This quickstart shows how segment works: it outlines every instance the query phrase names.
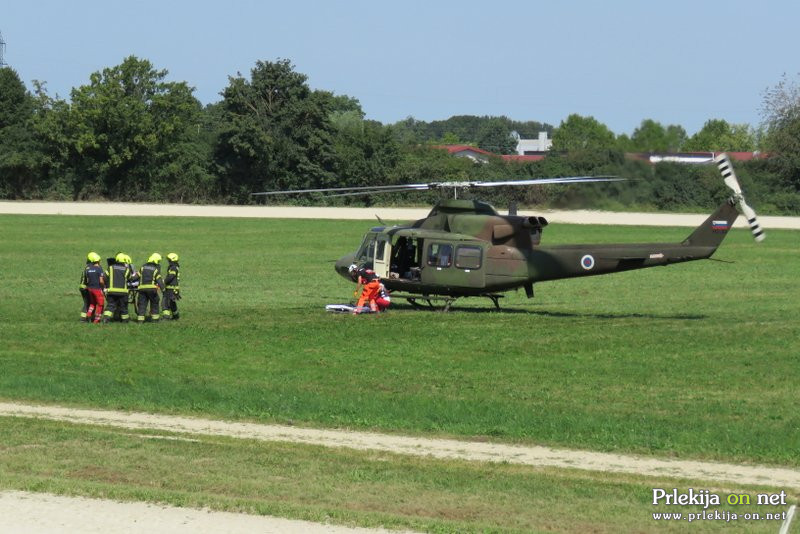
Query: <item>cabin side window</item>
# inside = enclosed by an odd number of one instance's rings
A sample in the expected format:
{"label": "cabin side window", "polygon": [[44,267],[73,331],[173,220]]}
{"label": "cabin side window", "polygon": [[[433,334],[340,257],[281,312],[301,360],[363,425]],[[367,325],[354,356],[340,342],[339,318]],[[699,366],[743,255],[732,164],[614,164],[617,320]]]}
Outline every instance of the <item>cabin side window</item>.
{"label": "cabin side window", "polygon": [[449,244],[433,243],[429,245],[428,252],[428,259],[427,261],[428,265],[442,268],[445,267],[451,267],[453,247]]}
{"label": "cabin side window", "polygon": [[458,246],[456,250],[455,263],[456,267],[469,270],[478,269],[481,267],[482,251],[481,247],[473,246]]}
{"label": "cabin side window", "polygon": [[385,239],[381,239],[377,242],[377,246],[375,260],[378,261],[383,261],[384,257],[387,240]]}

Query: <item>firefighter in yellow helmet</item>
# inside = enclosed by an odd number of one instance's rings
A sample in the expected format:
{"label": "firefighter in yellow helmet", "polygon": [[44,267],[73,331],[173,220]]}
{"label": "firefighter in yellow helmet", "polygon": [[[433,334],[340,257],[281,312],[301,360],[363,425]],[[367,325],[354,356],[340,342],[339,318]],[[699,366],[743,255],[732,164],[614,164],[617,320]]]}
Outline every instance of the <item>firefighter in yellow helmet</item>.
{"label": "firefighter in yellow helmet", "polygon": [[180,289],[179,255],[173,252],[166,255],[169,263],[166,275],[164,279],[165,288],[163,292],[162,309],[162,318],[168,320],[175,320],[179,319],[179,315],[177,301],[181,299]]}
{"label": "firefighter in yellow helmet", "polygon": [[103,314],[103,323],[108,323],[114,316],[115,312],[120,311],[120,320],[123,322],[128,322],[130,318],[128,311],[128,284],[131,274],[126,255],[120,252],[116,256],[113,263],[109,265],[106,275],[107,285],[107,299],[106,308]]}
{"label": "firefighter in yellow helmet", "polygon": [[159,310],[159,299],[158,290],[164,291],[164,282],[161,276],[160,265],[162,258],[159,253],[153,253],[148,259],[141,269],[138,290],[138,297],[136,305],[137,313],[137,323],[141,324],[145,323],[148,302],[150,306],[150,312],[149,319],[153,322],[158,321],[160,317]]}
{"label": "firefighter in yellow helmet", "polygon": [[128,305],[134,305],[134,314],[136,311],[136,302],[139,284],[140,282],[140,274],[133,262],[131,256],[127,254],[124,254],[125,260],[130,272],[130,276],[128,282],[128,289],[129,293],[128,300]]}
{"label": "firefighter in yellow helmet", "polygon": [[100,255],[95,252],[88,252],[86,265],[83,271],[79,287],[81,295],[83,299],[83,306],[80,318],[81,322],[91,322],[94,315],[94,322],[99,322],[103,309],[103,295],[102,290],[105,281],[104,276],[104,272],[99,263],[101,259]]}

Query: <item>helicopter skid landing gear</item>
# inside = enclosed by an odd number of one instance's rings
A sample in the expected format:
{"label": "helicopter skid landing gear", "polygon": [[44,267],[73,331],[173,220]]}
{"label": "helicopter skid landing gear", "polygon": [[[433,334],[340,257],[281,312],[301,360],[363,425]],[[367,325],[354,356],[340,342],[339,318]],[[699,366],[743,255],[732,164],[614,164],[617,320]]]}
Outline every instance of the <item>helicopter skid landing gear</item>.
{"label": "helicopter skid landing gear", "polygon": [[[417,302],[416,298],[411,297],[413,298],[408,298],[406,299],[409,304],[410,304],[415,308],[425,308],[421,304]],[[428,304],[432,307],[431,301],[427,300]]]}
{"label": "helicopter skid landing gear", "polygon": [[491,301],[494,303],[496,309],[499,310],[501,309],[499,305],[499,298],[502,298],[502,295],[492,294],[484,295],[492,300]]}
{"label": "helicopter skid landing gear", "polygon": [[[427,309],[434,310],[438,309],[443,312],[449,312],[453,304],[460,297],[446,296],[432,296],[430,295],[416,296],[401,295],[416,309]],[[504,296],[501,294],[483,294],[482,296],[490,299],[493,303],[496,310],[500,310],[499,299]],[[437,308],[433,301],[443,301],[444,305],[440,308]],[[428,303],[426,307],[422,302]]]}
{"label": "helicopter skid landing gear", "polygon": [[[432,300],[444,300],[444,305],[441,309],[442,312],[448,312],[453,302],[457,301],[457,298],[449,297],[430,297],[425,296],[421,297],[407,297],[406,300],[414,307],[420,309],[437,309]],[[428,306],[424,306],[418,302],[418,299],[426,302]]]}

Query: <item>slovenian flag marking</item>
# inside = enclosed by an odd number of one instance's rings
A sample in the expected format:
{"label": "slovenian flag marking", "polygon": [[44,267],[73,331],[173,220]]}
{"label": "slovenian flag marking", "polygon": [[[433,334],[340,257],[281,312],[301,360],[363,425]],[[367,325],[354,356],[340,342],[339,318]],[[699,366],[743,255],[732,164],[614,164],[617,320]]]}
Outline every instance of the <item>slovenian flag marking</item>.
{"label": "slovenian flag marking", "polygon": [[717,231],[725,231],[729,229],[729,225],[728,221],[724,220],[713,220],[712,223],[712,230]]}

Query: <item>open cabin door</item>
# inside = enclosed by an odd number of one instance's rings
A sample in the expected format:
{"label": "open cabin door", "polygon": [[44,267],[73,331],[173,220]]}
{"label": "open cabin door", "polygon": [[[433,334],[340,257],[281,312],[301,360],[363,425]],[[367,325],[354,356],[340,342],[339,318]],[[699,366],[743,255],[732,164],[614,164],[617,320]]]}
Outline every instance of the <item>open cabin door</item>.
{"label": "open cabin door", "polygon": [[377,241],[375,248],[375,255],[373,263],[373,269],[376,275],[381,278],[388,278],[389,276],[391,252],[391,244],[387,237],[383,236],[380,236]]}

